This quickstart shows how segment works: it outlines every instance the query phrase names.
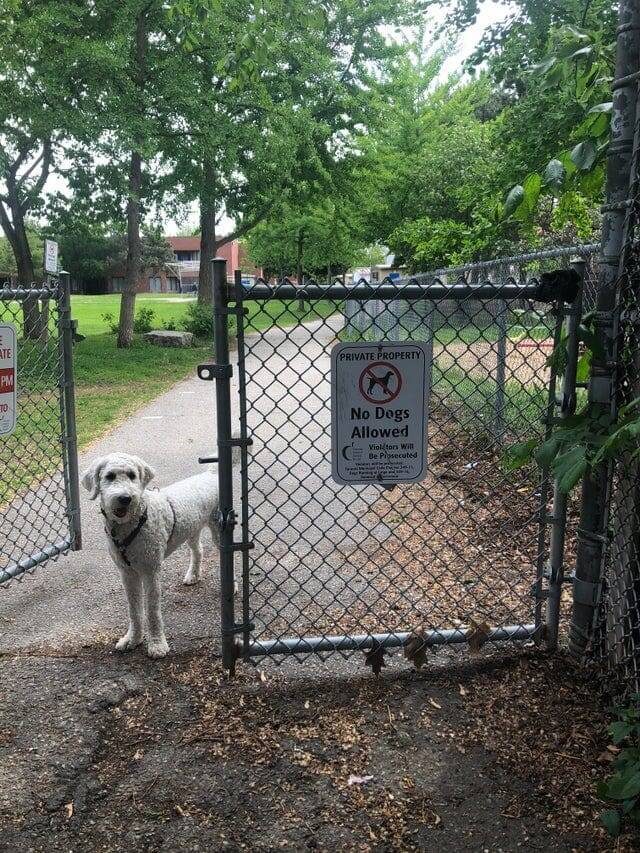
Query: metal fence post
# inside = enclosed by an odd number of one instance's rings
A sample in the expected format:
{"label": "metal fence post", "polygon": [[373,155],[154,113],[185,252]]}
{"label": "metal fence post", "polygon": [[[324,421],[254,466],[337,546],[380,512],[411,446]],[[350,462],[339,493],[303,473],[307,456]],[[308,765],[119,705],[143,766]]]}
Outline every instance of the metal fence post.
{"label": "metal fence post", "polygon": [[[631,209],[628,200],[636,115],[638,57],[640,45],[640,7],[636,0],[621,0],[619,9],[611,134],[607,157],[607,202],[603,207],[601,263],[594,325],[597,348],[593,355],[589,394],[589,403],[594,419],[604,424],[613,421],[616,405],[617,325],[617,301],[624,241],[626,215]],[[593,634],[601,596],[601,577],[607,540],[607,527],[610,504],[611,465],[604,462],[583,479],[580,523],[573,590],[574,600],[569,649],[575,659],[582,663]]]}
{"label": "metal fence post", "polygon": [[233,370],[229,358],[228,311],[228,291],[226,275],[226,261],[221,257],[212,260],[214,327],[217,438],[218,454],[219,534],[221,604],[222,663],[230,675],[234,674],[237,655],[235,640],[234,588],[234,537],[235,515],[233,503],[232,437],[230,381]]}
{"label": "metal fence post", "polygon": [[[560,491],[557,477],[554,483],[549,555],[549,586],[546,617],[546,645],[552,652],[557,648],[560,613],[560,601],[564,578],[564,552],[566,533],[567,495]],[[576,382],[578,355],[578,338],[577,334],[582,312],[582,297],[584,280],[585,264],[584,259],[575,259],[571,264],[580,277],[580,290],[568,312],[566,321],[567,359],[563,376],[561,394],[557,402],[560,407],[560,419],[564,420],[574,414],[576,405]]]}
{"label": "metal fence post", "polygon": [[75,392],[73,358],[73,329],[71,313],[70,288],[70,277],[68,273],[61,273],[59,285],[60,289],[59,318],[59,343],[61,351],[63,423],[63,436],[64,448],[63,455],[67,496],[67,512],[69,523],[72,550],[80,550],[82,546],[78,459],[75,411]]}

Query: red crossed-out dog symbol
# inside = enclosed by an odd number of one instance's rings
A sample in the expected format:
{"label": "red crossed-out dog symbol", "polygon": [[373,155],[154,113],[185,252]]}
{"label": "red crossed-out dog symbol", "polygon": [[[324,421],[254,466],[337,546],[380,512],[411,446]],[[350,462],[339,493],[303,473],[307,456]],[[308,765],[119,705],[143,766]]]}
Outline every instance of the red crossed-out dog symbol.
{"label": "red crossed-out dog symbol", "polygon": [[361,372],[359,380],[359,391],[368,402],[375,403],[388,403],[397,397],[402,387],[402,380],[400,372],[388,362],[380,361],[369,365]]}

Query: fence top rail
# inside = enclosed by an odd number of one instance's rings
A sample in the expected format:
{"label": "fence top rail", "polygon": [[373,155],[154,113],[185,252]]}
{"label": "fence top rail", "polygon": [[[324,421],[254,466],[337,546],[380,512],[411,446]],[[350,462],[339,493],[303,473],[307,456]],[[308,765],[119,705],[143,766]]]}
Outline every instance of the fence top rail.
{"label": "fence top rail", "polygon": [[506,301],[523,299],[545,303],[572,302],[578,289],[576,280],[564,280],[561,272],[533,277],[525,282],[518,282],[512,277],[496,283],[488,279],[473,283],[460,279],[451,285],[437,278],[426,281],[416,278],[395,280],[385,279],[380,283],[372,284],[363,279],[352,285],[346,285],[341,282],[322,284],[311,280],[300,286],[287,279],[271,284],[263,279],[257,279],[254,284],[236,283],[235,288],[229,291],[229,299],[264,301],[275,299],[329,299],[340,300],[345,299],[362,300],[379,299],[384,301],[400,299],[407,300],[493,300],[497,299]]}
{"label": "fence top rail", "polygon": [[353,285],[346,285],[340,282],[325,284],[309,281],[301,286],[287,279],[271,284],[262,279],[256,280],[255,284],[241,284],[240,293],[236,290],[237,299],[263,301],[274,299],[346,299],[363,300],[426,299],[433,300],[446,299],[461,300],[470,298],[477,299],[521,299],[540,300],[540,285],[536,279],[521,285],[513,280],[497,284],[488,280],[470,284],[462,280],[451,285],[440,281],[421,282],[417,279],[410,278],[392,281],[388,279],[378,284],[372,284],[362,280]]}
{"label": "fence top rail", "polygon": [[28,298],[51,299],[55,299],[59,297],[60,293],[59,285],[25,288],[0,284],[0,301],[23,301]]}
{"label": "fence top rail", "polygon": [[[585,258],[600,251],[598,244],[585,244],[574,246],[545,250],[426,272],[399,279],[385,277],[380,283],[372,283],[363,278],[349,285],[336,278],[330,284],[308,279],[301,285],[286,276],[273,284],[263,278],[257,278],[254,283],[243,283],[239,275],[230,293],[230,299],[263,301],[273,299],[379,299],[383,300],[404,299],[451,299],[455,300],[474,299],[526,299],[543,302],[553,302],[563,294],[550,295],[548,287],[543,287],[540,277],[533,275],[526,281],[502,273],[509,268],[539,260],[551,260],[572,257]],[[467,274],[484,271],[484,278],[469,283]],[[492,270],[500,273],[498,281],[491,276]],[[455,276],[455,281],[444,280]]]}
{"label": "fence top rail", "polygon": [[589,244],[580,244],[568,247],[559,247],[488,260],[473,262],[468,264],[446,268],[441,268],[419,274],[420,277],[425,277],[462,274],[469,272],[479,271],[498,268],[511,265],[515,266],[542,260],[552,260],[557,258],[576,257],[584,258],[599,253],[601,248],[596,242]]}

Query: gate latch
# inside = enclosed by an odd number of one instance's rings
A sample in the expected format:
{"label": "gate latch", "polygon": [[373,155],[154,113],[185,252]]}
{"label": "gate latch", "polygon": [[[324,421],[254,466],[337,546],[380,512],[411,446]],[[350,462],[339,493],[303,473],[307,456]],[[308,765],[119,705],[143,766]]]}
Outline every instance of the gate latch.
{"label": "gate latch", "polygon": [[221,531],[231,529],[232,531],[236,523],[236,513],[232,508],[227,510],[221,510],[218,515],[218,522]]}
{"label": "gate latch", "polygon": [[231,364],[202,364],[197,367],[198,376],[201,380],[210,381],[217,379],[222,379],[231,378],[233,373]]}

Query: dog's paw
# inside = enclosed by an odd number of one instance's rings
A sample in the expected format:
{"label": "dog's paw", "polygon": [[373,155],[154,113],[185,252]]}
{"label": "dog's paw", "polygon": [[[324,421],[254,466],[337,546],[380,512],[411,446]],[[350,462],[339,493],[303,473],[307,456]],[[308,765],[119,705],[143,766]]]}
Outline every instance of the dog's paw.
{"label": "dog's paw", "polygon": [[135,637],[128,632],[116,642],[115,649],[120,652],[123,652],[131,650],[135,648],[141,644],[143,640],[143,636]]}
{"label": "dog's paw", "polygon": [[149,640],[147,647],[147,653],[150,658],[157,659],[165,657],[169,651],[169,646],[165,638],[161,638],[159,639],[155,639]]}
{"label": "dog's paw", "polygon": [[200,575],[195,574],[190,571],[188,571],[183,580],[183,584],[189,586],[197,584],[201,580]]}

